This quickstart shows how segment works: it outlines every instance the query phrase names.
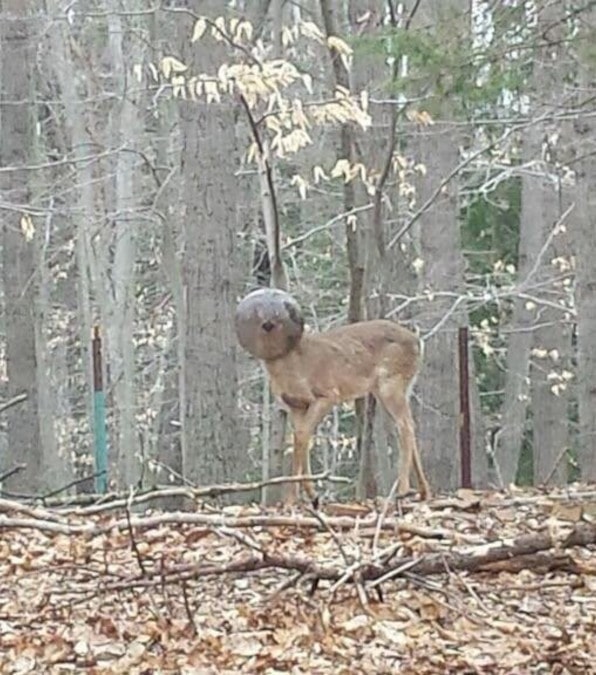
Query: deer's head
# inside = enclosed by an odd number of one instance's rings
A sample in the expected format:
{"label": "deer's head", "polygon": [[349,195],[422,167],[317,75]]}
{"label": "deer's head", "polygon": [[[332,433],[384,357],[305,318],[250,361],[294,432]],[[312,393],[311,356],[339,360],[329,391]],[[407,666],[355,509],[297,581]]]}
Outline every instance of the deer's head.
{"label": "deer's head", "polygon": [[270,361],[282,358],[295,348],[302,336],[304,328],[304,321],[300,307],[296,300],[287,292],[270,288],[264,288],[252,292],[242,299],[237,308],[235,316],[235,328],[240,345],[253,356],[265,361]]}

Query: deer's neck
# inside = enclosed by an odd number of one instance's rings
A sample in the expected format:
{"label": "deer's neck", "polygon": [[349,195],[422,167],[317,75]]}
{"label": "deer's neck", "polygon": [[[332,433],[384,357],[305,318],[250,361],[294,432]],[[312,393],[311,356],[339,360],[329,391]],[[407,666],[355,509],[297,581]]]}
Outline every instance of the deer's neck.
{"label": "deer's neck", "polygon": [[301,345],[299,344],[295,346],[285,355],[271,360],[265,360],[264,363],[268,373],[273,378],[277,378],[284,375],[290,371],[294,370],[299,366],[302,355]]}

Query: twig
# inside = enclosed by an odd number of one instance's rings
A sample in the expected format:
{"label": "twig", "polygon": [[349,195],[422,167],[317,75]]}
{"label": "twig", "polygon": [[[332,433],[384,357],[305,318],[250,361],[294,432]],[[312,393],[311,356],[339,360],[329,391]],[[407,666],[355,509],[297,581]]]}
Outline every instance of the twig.
{"label": "twig", "polygon": [[282,246],[281,251],[285,250],[297,244],[301,243],[315,234],[329,229],[336,224],[340,224],[353,215],[373,209],[375,204],[369,203],[351,209],[347,211],[334,216],[324,224],[316,226],[298,236],[289,240]]}
{"label": "twig", "polygon": [[540,251],[536,257],[532,267],[524,279],[517,287],[519,291],[523,291],[527,290],[531,279],[536,273],[546,252],[555,236],[559,233],[559,229],[569,215],[575,207],[575,203],[572,203],[557,220],[551,229]]}
{"label": "twig", "polygon": [[466,301],[468,299],[468,295],[460,295],[455,301],[449,309],[442,317],[421,339],[425,342],[429,340],[432,336],[436,334],[449,319],[456,311],[459,305]]}
{"label": "twig", "polygon": [[392,486],[389,494],[384,501],[383,508],[379,516],[378,521],[373,538],[372,545],[373,555],[376,555],[378,546],[379,539],[383,522],[387,514],[390,504],[394,501],[396,490],[397,492],[398,479],[396,479]]}
{"label": "twig", "polygon": [[126,513],[126,518],[127,526],[131,547],[134,553],[143,577],[147,574],[143,559],[139,549],[135,538],[131,520],[131,507],[134,496],[134,490],[131,486],[129,500],[127,504]]}
{"label": "twig", "polygon": [[[257,156],[263,203],[263,212],[267,241],[267,248],[270,259],[273,281],[276,287],[281,287],[284,291],[288,282],[282,262],[280,241],[281,233],[278,204],[272,165],[268,159],[265,146],[260,136],[258,128],[247,101],[243,94],[239,94],[239,98],[247,116],[252,135],[258,150]],[[265,200],[265,191],[267,195]]]}
{"label": "twig", "polygon": [[271,596],[271,599],[274,599],[286,590],[295,586],[296,586],[299,581],[305,577],[304,572],[299,571],[286,580],[277,588],[275,590]]}
{"label": "twig", "polygon": [[218,535],[234,539],[244,546],[265,556],[267,554],[264,548],[257,542],[240,532],[231,528],[226,527],[216,528],[215,533]]}
{"label": "twig", "polygon": [[207,17],[203,16],[201,17],[191,10],[184,7],[167,7],[161,4],[160,9],[167,12],[184,14],[192,17],[195,21],[201,18],[211,27],[213,31],[217,32],[223,40],[229,44],[232,48],[237,49],[245,55],[248,61],[262,68],[262,64],[258,58],[250,51],[250,49],[239,43],[229,36],[226,30],[222,30],[214,21]]}
{"label": "twig", "polygon": [[0,483],[8,478],[13,475],[25,469],[27,465],[25,464],[19,464],[1,474],[0,475]]}
{"label": "twig", "polygon": [[564,446],[560,451],[555,460],[551,469],[541,485],[547,486],[550,481],[552,480],[553,476],[559,465],[564,456],[568,453],[569,449],[568,447]]}
{"label": "twig", "polygon": [[376,579],[371,583],[371,589],[381,585],[387,581],[401,575],[408,570],[416,566],[420,562],[419,559],[412,559],[407,561],[401,565],[388,571],[384,574]]}
{"label": "twig", "polygon": [[490,610],[475,591],[471,583],[469,583],[463,574],[457,574],[451,573],[459,582],[461,584],[465,587],[468,592],[474,599],[478,605],[486,614],[490,614]]}
{"label": "twig", "polygon": [[[332,539],[335,543],[346,565],[348,565],[348,569],[342,579],[344,583],[352,577],[356,588],[359,602],[363,611],[368,613],[369,609],[368,599],[362,578],[359,573],[360,561],[355,562],[353,557],[346,552],[343,544],[324,516],[316,510],[310,509],[309,512],[320,522],[330,535]],[[337,581],[332,596],[339,586],[339,582]]]}
{"label": "twig", "polygon": [[75,525],[32,518],[10,518],[0,514],[0,531],[4,529],[32,529],[57,534],[75,535],[76,534],[87,534],[91,535],[98,534],[96,527],[93,523],[85,525]]}
{"label": "twig", "polygon": [[28,399],[28,393],[22,393],[15,396],[7,401],[0,404],[0,412],[3,412],[8,409]]}
{"label": "twig", "polygon": [[86,482],[93,480],[98,477],[104,474],[106,470],[89,475],[85,476],[81,478],[73,480],[61,487],[44,494],[39,497],[40,501],[45,501],[47,499],[55,496],[71,488]]}
{"label": "twig", "polygon": [[353,559],[349,556],[337,534],[329,524],[327,519],[318,510],[312,509],[307,509],[307,512],[311,514],[322,526],[330,535],[337,547],[343,559],[348,565],[353,563]]}
{"label": "twig", "polygon": [[58,513],[38,507],[33,507],[16,501],[0,498],[0,512],[7,513],[13,512],[25,515],[32,519],[39,521],[66,522],[65,518]]}
{"label": "twig", "polygon": [[[188,524],[196,524],[217,527],[225,526],[237,528],[254,527],[291,527],[321,530],[321,523],[315,518],[310,517],[267,515],[242,516],[234,517],[221,514],[187,513],[165,513],[149,517],[138,517],[133,520],[133,525],[137,528],[148,529],[161,525]],[[391,519],[387,519],[382,525],[383,529],[410,534],[431,539],[448,540],[453,538],[453,534],[446,530],[431,529]],[[365,519],[342,516],[328,518],[327,523],[332,527],[343,530],[353,529],[357,526],[361,531],[376,525],[377,520],[372,518]],[[122,530],[126,528],[126,521],[119,520],[109,526]],[[461,540],[461,533],[457,535]]]}
{"label": "twig", "polygon": [[175,478],[183,485],[192,489],[197,489],[198,486],[187,478],[181,473],[177,471],[171,467],[167,464],[155,458],[147,459],[147,463],[150,468],[154,466],[164,470],[169,474],[170,478]]}
{"label": "twig", "polygon": [[410,28],[411,23],[413,20],[418,10],[421,3],[421,0],[416,0],[404,24],[404,29],[407,30]]}
{"label": "twig", "polygon": [[188,595],[187,588],[187,583],[183,582],[181,586],[185,609],[189,622],[192,627],[194,636],[198,635],[198,630],[191,607]]}
{"label": "twig", "polygon": [[[211,497],[218,497],[222,495],[258,490],[271,485],[276,485],[296,482],[325,480],[336,483],[351,483],[350,479],[337,476],[331,476],[328,471],[319,474],[295,476],[284,476],[271,478],[267,480],[247,483],[223,484],[193,488],[181,486],[175,487],[160,488],[136,495],[133,502],[136,505],[167,497],[185,497],[192,500]],[[127,499],[115,493],[108,495],[93,495],[84,499],[91,499],[92,505],[85,507],[68,510],[81,515],[94,515],[105,511],[126,508]],[[102,503],[96,504],[92,502],[101,499]]]}
{"label": "twig", "polygon": [[537,125],[548,118],[548,113],[544,113],[538,117],[530,120],[526,123],[512,126],[508,129],[497,139],[488,143],[469,155],[450,171],[424,203],[419,208],[405,224],[393,237],[387,246],[387,250],[391,250],[435,202],[437,198],[441,195],[443,190],[463,169],[474,161],[480,156],[498,146],[515,133],[521,131],[526,128]]}

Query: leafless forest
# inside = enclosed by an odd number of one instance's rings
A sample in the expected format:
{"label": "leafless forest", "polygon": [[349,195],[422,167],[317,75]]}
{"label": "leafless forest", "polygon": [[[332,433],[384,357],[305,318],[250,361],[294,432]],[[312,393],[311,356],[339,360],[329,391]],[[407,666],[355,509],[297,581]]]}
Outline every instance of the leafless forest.
{"label": "leafless forest", "polygon": [[[595,311],[594,213],[594,9],[591,2],[431,2],[229,3],[173,3],[125,2],[27,3],[4,1],[2,17],[2,314],[0,392],[3,407],[0,434],[2,472],[27,465],[4,481],[3,490],[39,494],[93,475],[93,387],[90,348],[94,325],[102,335],[111,487],[119,489],[185,481],[200,485],[280,474],[287,442],[260,368],[238,350],[231,320],[238,298],[259,285],[285,285],[303,306],[309,325],[317,329],[366,318],[391,317],[419,330],[425,342],[425,360],[415,393],[416,418],[424,462],[437,491],[460,485],[457,327],[470,326],[473,469],[474,486],[593,480],[596,475]],[[354,478],[356,490],[375,483],[380,494],[397,452],[381,413],[366,425],[366,410],[338,409],[319,430],[316,468]]]}
{"label": "leafless forest", "polygon": [[[554,562],[533,558],[526,565],[576,576],[551,588],[570,588],[589,568],[594,576],[594,503],[571,515],[551,510],[569,493],[588,494],[596,468],[596,0],[0,0],[0,499],[0,535],[10,530],[11,569],[29,573],[21,555],[29,530],[39,552],[52,537],[53,561],[60,559],[60,537],[87,537],[72,560],[82,566],[110,530],[128,555],[105,564],[124,571],[103,587],[110,601],[167,583],[158,522],[144,523],[132,504],[161,489],[161,506],[180,508],[185,494],[199,500],[223,495],[219,508],[254,509],[246,526],[287,528],[287,521],[258,521],[283,493],[275,478],[290,472],[291,430],[260,364],[240,349],[234,329],[234,313],[240,298],[261,285],[286,289],[299,301],[310,331],[370,319],[391,318],[420,333],[425,357],[411,398],[422,462],[438,503],[434,513],[487,511],[473,526],[416,514],[414,531],[386,512],[368,525],[374,545],[370,568],[357,569],[337,538],[363,515],[358,511],[302,516],[303,542],[287,552],[285,535],[239,534],[241,525],[184,510],[166,524],[182,531],[163,536],[185,561],[169,571],[179,595],[159,607],[155,631],[168,611],[169,630],[199,634],[203,625],[186,593],[189,580],[215,572],[184,557],[187,544],[233,541],[220,555],[224,573],[278,567],[309,578],[313,599],[293,599],[309,615],[320,579],[333,583],[330,603],[347,593],[359,610],[331,619],[318,604],[316,631],[341,626],[346,640],[369,630],[371,588],[396,575],[436,595],[422,576],[438,573],[432,560],[422,561],[419,581],[394,571],[430,549],[419,543],[438,539],[479,546],[500,503],[461,493],[460,328],[468,328],[472,488],[504,499],[507,557],[543,555],[555,539],[520,545],[518,535],[541,536],[546,516],[538,495],[555,490],[548,515],[573,523]],[[335,408],[318,427],[311,466],[325,503],[368,504],[392,490],[400,446],[384,410],[365,399]],[[504,636],[506,629],[477,618],[496,596],[483,602],[461,585],[462,605],[454,595],[431,607],[421,600],[411,611],[440,630],[407,637],[449,646],[471,626],[444,623],[456,603],[460,617]],[[433,661],[416,661],[400,628],[374,625],[374,638],[402,655],[366,655],[366,672],[450,672]],[[300,656],[260,658],[261,636],[232,662],[232,672],[326,672],[327,663],[300,670]],[[134,656],[114,670],[101,670],[92,650],[71,652],[84,638],[64,637],[64,661],[101,672],[136,672]],[[65,581],[70,600],[60,605],[55,578],[44,577],[53,619],[76,597],[90,601],[88,578]],[[123,516],[109,529],[92,503],[103,476]],[[20,651],[1,622],[31,609],[31,595],[0,606],[0,637],[7,649]],[[451,559],[452,570],[503,572],[502,557],[469,560]],[[472,672],[495,672],[485,654],[456,663]],[[382,536],[389,524],[407,540],[399,555]],[[328,538],[302,560],[309,527]],[[106,429],[107,474],[98,469],[99,428]],[[541,603],[544,617],[556,606],[569,627],[564,598]],[[157,672],[220,672],[156,663]],[[93,335],[101,339],[102,368],[93,368]],[[546,637],[537,623],[530,653],[538,654]],[[1,672],[31,672],[47,658],[31,645],[33,669]],[[342,651],[348,673],[355,653],[352,642]],[[582,561],[560,551],[586,545]],[[129,657],[130,641],[105,663]],[[515,502],[518,487],[528,487],[532,495]],[[236,548],[260,559],[235,558]],[[48,511],[68,504],[78,512]],[[245,603],[244,585],[233,592]],[[278,632],[292,627],[280,618]],[[512,649],[496,640],[502,655]]]}

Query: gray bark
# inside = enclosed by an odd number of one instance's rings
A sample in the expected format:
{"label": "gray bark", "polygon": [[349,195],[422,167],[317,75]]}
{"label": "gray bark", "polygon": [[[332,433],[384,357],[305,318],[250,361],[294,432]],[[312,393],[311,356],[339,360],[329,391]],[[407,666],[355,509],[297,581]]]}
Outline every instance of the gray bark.
{"label": "gray bark", "polygon": [[[113,391],[115,469],[119,484],[124,487],[138,484],[141,479],[143,458],[139,456],[140,451],[136,420],[135,374],[135,354],[133,341],[135,306],[135,225],[136,183],[135,170],[138,160],[134,150],[140,123],[133,91],[136,85],[128,77],[126,64],[140,61],[138,50],[125,48],[126,36],[122,19],[116,11],[108,13],[108,45],[114,90],[122,94],[110,112],[110,142],[114,148],[119,148],[114,164],[115,177],[113,219],[113,243],[114,257],[106,295],[107,304],[101,309],[106,318],[108,355]],[[108,8],[117,9],[118,4],[107,3]]]}
{"label": "gray bark", "polygon": [[[530,380],[529,375],[530,351],[534,342],[534,324],[538,322],[537,307],[529,306],[527,298],[516,298],[510,327],[512,331],[508,346],[506,364],[506,378],[501,425],[496,457],[505,487],[515,482],[523,439],[527,428],[526,423],[528,404],[530,397]],[[522,178],[522,202],[517,270],[520,282],[524,283],[540,253],[545,237],[546,224],[557,205],[555,187],[538,171],[538,175],[527,173]],[[528,129],[525,135],[523,151],[525,160],[530,161],[540,156],[543,129],[535,126]]]}
{"label": "gray bark", "polygon": [[[459,409],[457,353],[457,329],[466,320],[463,311],[455,306],[464,290],[463,279],[463,259],[461,253],[457,209],[457,187],[451,184],[436,200],[420,220],[417,235],[420,255],[424,263],[420,277],[420,291],[443,292],[454,293],[452,298],[437,298],[429,302],[427,307],[421,306],[416,319],[421,328],[423,339],[431,331],[433,336],[426,339],[423,363],[417,387],[419,394],[418,425],[422,459],[432,486],[443,490],[456,488],[459,483],[459,435],[458,431]],[[436,187],[436,183],[448,173],[459,160],[458,148],[453,139],[453,130],[447,125],[436,124],[432,130],[419,134],[416,157],[428,168],[426,178],[420,181],[417,203],[424,203]]]}
{"label": "gray bark", "polygon": [[[182,253],[181,236],[183,224],[176,207],[181,203],[181,188],[178,171],[179,133],[172,133],[173,128],[179,131],[179,107],[175,101],[163,101],[156,111],[156,138],[153,145],[156,153],[156,165],[164,168],[160,173],[160,185],[152,208],[161,222],[162,267],[165,285],[172,295],[175,312],[173,343],[168,357],[168,365],[163,375],[163,389],[161,407],[158,417],[159,426],[156,457],[162,467],[167,467],[165,472],[157,469],[158,482],[179,483],[183,470],[179,422],[180,418],[179,392],[180,376],[180,366],[183,356],[180,350],[184,308],[182,282]],[[166,43],[171,36],[165,34],[158,13],[153,17],[151,42],[162,48],[161,39]],[[176,33],[173,26],[170,31]]]}
{"label": "gray bark", "polygon": [[[515,300],[507,357],[505,392],[502,416],[502,428],[496,457],[505,486],[515,482],[522,445],[526,431],[527,404],[532,394],[534,469],[535,477],[542,481],[548,476],[563,448],[568,445],[567,411],[569,394],[563,389],[557,397],[551,391],[552,382],[547,379],[550,368],[544,368],[546,362],[538,363],[530,374],[530,351],[532,346],[557,349],[563,363],[570,351],[569,335],[562,320],[562,311],[529,305],[526,296]],[[518,283],[526,293],[541,296],[552,273],[551,260],[556,254],[565,252],[561,235],[550,239],[551,231],[562,213],[557,164],[557,148],[549,145],[547,140],[555,130],[552,123],[541,123],[530,126],[524,135],[522,160],[528,168],[522,176],[522,203],[518,260]],[[546,45],[537,50],[531,81],[532,97],[532,114],[537,117],[557,104],[564,81],[561,63],[560,27],[564,25],[564,6],[560,3],[549,3],[538,12],[536,35],[555,41],[553,45]],[[565,480],[562,463],[553,476],[557,483]],[[550,324],[538,331],[538,324]],[[534,381],[530,393],[530,375]]]}
{"label": "gray bark", "polygon": [[[579,429],[578,458],[582,479],[586,481],[596,481],[596,282],[596,175],[596,125],[592,116],[576,122],[578,166],[578,190],[577,194],[578,208],[576,227],[573,234],[576,262],[577,360]],[[585,50],[580,66],[580,82],[586,98],[593,97],[596,87],[596,82],[593,51]],[[582,23],[582,42],[587,45],[594,45],[596,40],[596,6],[585,12]]]}
{"label": "gray bark", "polygon": [[[418,131],[414,137],[412,153],[427,168],[427,175],[417,182],[416,209],[433,199],[413,228],[413,237],[423,263],[419,276],[419,291],[441,294],[418,306],[416,321],[425,340],[425,351],[417,389],[417,422],[422,460],[430,483],[437,490],[450,490],[460,486],[460,424],[458,346],[458,328],[469,323],[465,303],[464,262],[461,248],[458,215],[458,187],[456,181],[449,182],[436,194],[438,184],[451,174],[460,160],[459,152],[460,138],[456,128],[448,123],[438,123]],[[439,37],[449,31],[467,29],[461,3],[436,0],[419,5],[412,24],[426,31],[430,25]],[[470,358],[470,368],[473,481],[477,485],[485,485],[487,470],[481,419],[475,382],[473,362]],[[428,105],[440,106],[441,117],[451,117],[456,113],[446,100],[433,100]]]}
{"label": "gray bark", "polygon": [[[579,421],[578,446],[578,461],[583,481],[596,481],[596,341],[594,337],[596,333],[596,268],[594,254],[596,250],[596,164],[593,157],[583,161],[579,176],[578,202],[579,207],[577,227],[575,233],[576,273],[577,343],[578,350],[577,363],[577,386]],[[596,128],[590,125],[592,138],[596,132]]]}
{"label": "gray bark", "polygon": [[[389,174],[384,175],[385,165],[392,160],[395,149],[395,139],[391,131],[392,125],[397,123],[397,115],[392,106],[381,107],[375,106],[371,109],[372,129],[366,133],[357,134],[357,142],[362,156],[357,160],[364,160],[368,167],[383,178],[377,184],[378,196],[371,197],[360,183],[355,186],[356,205],[374,202],[375,208],[357,216],[358,229],[363,232],[360,241],[364,263],[363,293],[364,297],[363,318],[371,319],[384,317],[389,309],[386,296],[387,288],[394,285],[403,288],[404,266],[402,257],[386,257],[387,230],[384,220],[388,214],[383,201],[389,198],[397,208],[397,197],[393,184],[388,185]],[[396,453],[397,437],[394,424],[383,407],[369,396],[363,406],[361,427],[358,435],[359,469],[356,493],[361,498],[372,498],[380,494],[387,494],[393,484],[397,469]],[[381,89],[383,83],[390,74],[382,53],[369,53],[365,50],[356,50],[351,77],[354,91]],[[352,34],[375,36],[382,27],[383,6],[376,0],[351,0],[348,4],[348,18]]]}
{"label": "gray bark", "polygon": [[[54,23],[49,33],[49,41],[52,52],[52,69],[58,85],[64,116],[65,152],[71,154],[75,161],[72,175],[75,186],[71,203],[72,211],[69,219],[75,242],[76,276],[72,279],[76,287],[78,340],[82,367],[83,390],[87,393],[84,404],[87,420],[93,420],[92,379],[92,366],[89,346],[92,332],[92,316],[91,301],[92,291],[97,289],[97,266],[91,240],[97,213],[96,207],[98,196],[95,189],[96,181],[92,162],[85,160],[93,146],[93,140],[89,133],[91,123],[77,86],[80,80],[74,60],[73,50],[68,46],[73,44],[74,37],[65,23]],[[91,434],[87,433],[84,440],[81,433],[73,437],[74,452],[73,459],[75,472],[79,477],[90,474],[91,457],[90,452]],[[77,380],[82,376],[76,367],[75,350],[71,348],[71,369],[73,379]],[[85,488],[93,489],[91,482]]]}
{"label": "gray bark", "polygon": [[[571,323],[564,320],[564,313],[551,307],[544,307],[540,314],[540,324],[536,329],[534,335],[534,347],[542,352],[548,352],[547,358],[534,359],[530,372],[531,383],[534,484],[540,484],[548,480],[549,484],[561,485],[566,483],[568,478],[567,466],[568,460],[567,453],[570,447],[569,422],[570,382],[563,379],[563,373],[571,371]],[[570,260],[569,237],[562,232],[553,238],[553,243],[546,260],[561,257]],[[568,190],[560,190],[560,208],[553,206],[552,215],[561,217],[560,209],[569,207]],[[575,220],[572,216],[566,219],[565,226],[568,230]]]}
{"label": "gray bark", "polygon": [[1,8],[5,15],[0,23],[1,71],[0,80],[2,84],[0,107],[2,130],[0,141],[0,164],[4,169],[0,174],[0,189],[4,200],[15,206],[0,212],[2,223],[2,255],[6,327],[6,362],[8,381],[6,396],[8,400],[19,394],[27,394],[27,399],[23,403],[13,406],[3,413],[8,428],[8,456],[0,459],[0,471],[18,463],[26,463],[26,469],[15,475],[6,484],[13,491],[37,492],[46,483],[41,468],[43,460],[38,412],[36,333],[36,314],[39,280],[36,274],[35,243],[26,239],[21,229],[21,219],[27,213],[31,197],[28,172],[24,170],[31,158],[31,140],[35,132],[36,112],[33,102],[33,81],[37,43],[34,38],[35,27],[29,6],[19,0],[3,0]]}
{"label": "gray bark", "polygon": [[[238,420],[237,400],[236,341],[233,325],[237,288],[234,242],[237,227],[236,188],[237,153],[234,110],[228,100],[218,104],[181,102],[183,146],[181,172],[183,191],[185,242],[183,273],[186,310],[181,375],[183,394],[182,426],[183,438],[182,446],[184,474],[187,479],[200,484],[246,478],[248,460]],[[205,35],[198,44],[193,46],[193,68],[202,72],[215,72],[226,56],[225,47]],[[200,5],[200,13],[216,16],[220,3],[203,1]]]}

